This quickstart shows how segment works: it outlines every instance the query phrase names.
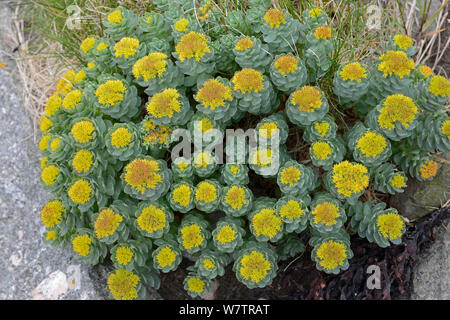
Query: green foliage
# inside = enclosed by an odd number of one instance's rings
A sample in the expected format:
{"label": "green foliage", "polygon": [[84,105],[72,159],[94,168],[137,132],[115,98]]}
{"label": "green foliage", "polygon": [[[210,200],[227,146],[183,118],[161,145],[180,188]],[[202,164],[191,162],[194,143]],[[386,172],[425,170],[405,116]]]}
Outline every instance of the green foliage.
{"label": "green foliage", "polygon": [[[71,246],[76,257],[92,264],[100,263],[109,255],[116,269],[108,278],[108,286],[113,297],[119,299],[143,298],[142,284],[159,288],[159,274],[176,270],[186,254],[194,260],[183,286],[192,297],[204,297],[212,280],[223,275],[226,267],[232,263],[237,279],[250,288],[261,288],[271,284],[278,270],[277,262],[294,257],[306,250],[304,239],[312,249],[311,256],[318,269],[327,273],[337,273],[348,268],[352,255],[349,230],[383,247],[400,242],[406,227],[395,209],[387,209],[384,203],[362,202],[372,190],[391,194],[402,192],[406,186],[407,174],[420,180],[428,180],[436,176],[439,166],[429,153],[437,151],[448,152],[450,123],[444,108],[450,94],[446,78],[425,76],[409,59],[414,50],[392,51],[374,65],[369,62],[340,64],[336,58],[342,48],[342,33],[327,26],[327,14],[321,8],[306,8],[299,17],[288,0],[284,2],[286,10],[271,9],[268,0],[251,0],[249,9],[239,1],[233,10],[224,11],[212,1],[153,1],[154,10],[140,14],[120,6],[103,18],[104,33],[83,39],[78,53],[85,64],[80,71],[69,70],[58,83],[41,119],[42,185],[54,195],[42,210],[46,242],[54,245]],[[224,149],[229,162],[222,164],[219,153],[206,149],[216,134],[241,127],[256,129],[251,136],[260,144],[247,148],[230,139]],[[178,129],[186,129],[193,141],[201,133],[202,140],[190,158],[170,158],[177,139],[171,135]],[[303,136],[305,153],[291,152],[292,136]],[[276,189],[268,199],[259,179],[271,180]],[[386,48],[397,50],[394,37]],[[246,163],[234,163],[242,154]],[[268,170],[277,160],[279,165],[272,171]]]}

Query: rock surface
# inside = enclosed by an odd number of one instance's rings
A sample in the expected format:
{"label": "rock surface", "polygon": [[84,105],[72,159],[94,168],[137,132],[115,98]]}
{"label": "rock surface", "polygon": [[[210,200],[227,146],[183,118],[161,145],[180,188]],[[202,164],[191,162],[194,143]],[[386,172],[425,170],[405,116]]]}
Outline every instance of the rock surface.
{"label": "rock surface", "polygon": [[415,267],[413,279],[413,291],[411,297],[414,300],[450,300],[450,260],[449,256],[450,248],[450,234],[448,229],[450,228],[450,221],[447,221],[445,225],[439,226],[436,231],[436,239],[429,251],[424,255],[420,257],[419,262]]}

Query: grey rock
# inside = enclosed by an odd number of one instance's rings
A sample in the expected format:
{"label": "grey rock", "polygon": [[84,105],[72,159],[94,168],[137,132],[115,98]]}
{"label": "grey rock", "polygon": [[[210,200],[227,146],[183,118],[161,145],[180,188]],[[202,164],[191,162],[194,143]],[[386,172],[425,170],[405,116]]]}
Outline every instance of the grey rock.
{"label": "grey rock", "polygon": [[446,225],[442,225],[438,227],[435,233],[436,237],[435,241],[432,246],[425,255],[420,257],[418,264],[414,267],[413,282],[413,291],[411,297],[412,300],[450,300],[450,259],[449,255],[450,245],[450,235],[448,229],[450,226],[450,221],[447,221]]}

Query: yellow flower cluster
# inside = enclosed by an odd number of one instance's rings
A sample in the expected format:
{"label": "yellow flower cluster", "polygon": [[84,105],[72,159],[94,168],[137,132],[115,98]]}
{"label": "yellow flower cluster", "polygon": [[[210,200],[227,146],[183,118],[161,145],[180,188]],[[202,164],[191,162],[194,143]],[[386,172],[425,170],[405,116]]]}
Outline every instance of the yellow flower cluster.
{"label": "yellow flower cluster", "polygon": [[121,247],[118,247],[115,253],[115,256],[118,263],[125,266],[129,264],[132,259],[134,254],[132,250],[128,247],[124,246],[119,246]]}
{"label": "yellow flower cluster", "polygon": [[265,14],[263,18],[268,25],[269,23],[270,28],[279,28],[280,24],[285,24],[286,22],[283,11],[276,9],[269,9]]}
{"label": "yellow flower cluster", "polygon": [[218,240],[221,244],[225,244],[235,240],[236,236],[236,232],[231,226],[227,225],[223,226],[223,228],[222,226],[217,235],[217,242]]}
{"label": "yellow flower cluster", "polygon": [[277,215],[275,210],[273,209],[264,208],[255,213],[252,218],[251,221],[256,236],[262,235],[267,237],[271,239],[275,237],[282,229],[282,222],[281,218]]}
{"label": "yellow flower cluster", "polygon": [[148,206],[143,208],[140,214],[137,219],[137,223],[140,228],[150,234],[163,229],[167,225],[167,220],[165,212],[161,209],[152,204]]}
{"label": "yellow flower cluster", "polygon": [[432,160],[428,160],[424,162],[424,163],[419,169],[420,174],[423,179],[428,179],[436,176],[438,169],[438,164],[436,161]]}
{"label": "yellow flower cluster", "polygon": [[158,161],[138,158],[127,164],[124,170],[125,171],[124,178],[125,182],[135,189],[144,194],[147,189],[155,189],[158,184],[162,181],[162,176],[158,173],[159,169]]}
{"label": "yellow flower cluster", "polygon": [[319,133],[321,137],[324,137],[328,132],[330,127],[330,123],[328,122],[316,122],[314,125],[314,129]]}
{"label": "yellow flower cluster", "polygon": [[161,249],[156,256],[156,260],[161,268],[164,268],[170,266],[175,262],[177,255],[177,253],[169,247],[167,246]]}
{"label": "yellow flower cluster", "polygon": [[116,148],[119,149],[125,147],[129,145],[132,139],[133,134],[129,130],[128,128],[124,127],[119,127],[111,133],[111,145]]}
{"label": "yellow flower cluster", "polygon": [[260,126],[258,132],[260,136],[266,139],[270,139],[273,133],[274,135],[278,129],[279,131],[277,124],[274,122],[266,122]]}
{"label": "yellow flower cluster", "polygon": [[99,103],[108,107],[112,106],[118,102],[122,101],[124,97],[124,92],[126,91],[126,87],[124,85],[121,80],[108,80],[96,89],[95,94],[98,99]]}
{"label": "yellow flower cluster", "polygon": [[121,10],[116,10],[112,12],[107,16],[107,17],[108,22],[111,24],[116,24],[121,23],[123,18]]}
{"label": "yellow flower cluster", "polygon": [[181,230],[182,246],[187,250],[200,246],[205,240],[201,232],[201,229],[199,225],[195,224],[191,224],[191,225],[184,226]]}
{"label": "yellow flower cluster", "polygon": [[314,87],[310,86],[305,86],[300,89],[296,90],[292,95],[291,103],[295,106],[297,106],[298,110],[305,112],[313,112],[322,106],[322,94],[319,90]]}
{"label": "yellow flower cluster", "polygon": [[386,139],[380,134],[373,131],[369,131],[365,133],[364,132],[363,136],[358,139],[356,146],[366,157],[375,157],[382,153],[386,149],[387,143]]}
{"label": "yellow flower cluster", "polygon": [[450,138],[450,120],[447,120],[443,121],[443,122],[441,126],[441,130],[442,134],[446,135],[449,140]]}
{"label": "yellow flower cluster", "polygon": [[159,118],[166,117],[172,118],[175,113],[179,113],[181,109],[181,102],[179,99],[181,96],[177,90],[173,88],[168,88],[159,93],[153,95],[146,107],[148,113],[155,118]]}
{"label": "yellow flower cluster", "polygon": [[111,236],[113,235],[123,220],[122,216],[120,214],[116,213],[110,208],[107,208],[100,211],[96,220],[94,223],[94,228],[97,238],[100,239]]}
{"label": "yellow flower cluster", "polygon": [[253,47],[254,46],[254,42],[248,37],[243,37],[245,38],[240,39],[237,43],[235,47],[235,49],[240,51],[244,51],[248,49]]}
{"label": "yellow flower cluster", "polygon": [[242,186],[233,185],[232,187],[228,189],[227,193],[225,194],[224,201],[234,209],[236,210],[240,210],[247,201],[246,202],[245,195],[245,191]]}
{"label": "yellow flower cluster", "polygon": [[200,103],[205,107],[214,110],[218,107],[224,106],[227,100],[232,102],[232,89],[228,86],[222,83],[216,79],[210,79],[205,81],[200,89],[195,96],[195,100]]}
{"label": "yellow flower cluster", "polygon": [[413,45],[413,41],[412,38],[411,38],[406,35],[400,34],[398,34],[393,37],[394,44],[395,43],[400,49],[405,50],[409,49]]}
{"label": "yellow flower cluster", "polygon": [[328,158],[333,153],[329,143],[325,141],[317,141],[319,142],[314,142],[311,147],[312,147],[312,150],[315,157],[320,160],[324,160]]}
{"label": "yellow flower cluster", "polygon": [[332,270],[339,266],[342,266],[344,262],[347,257],[345,245],[339,242],[333,240],[329,240],[322,243],[317,250],[316,254],[319,259],[319,264],[324,268],[328,270]]}
{"label": "yellow flower cluster", "polygon": [[429,90],[433,95],[437,96],[446,97],[450,97],[450,81],[445,78],[446,77],[440,76],[433,76],[431,79],[430,83]]}
{"label": "yellow flower cluster", "polygon": [[137,275],[130,271],[127,271],[123,269],[119,269],[110,274],[107,280],[108,288],[115,300],[133,300],[138,297],[137,286],[140,279]]}
{"label": "yellow flower cluster", "polygon": [[172,198],[174,202],[184,207],[186,207],[190,205],[191,193],[192,192],[190,187],[186,184],[183,184],[173,189]]}
{"label": "yellow flower cluster", "polygon": [[363,165],[358,163],[354,164],[348,161],[343,161],[333,166],[332,175],[332,179],[338,193],[345,196],[345,197],[349,197],[362,191],[368,186],[369,182],[369,177],[367,168]]}
{"label": "yellow flower cluster", "polygon": [[304,211],[301,207],[299,202],[294,200],[290,200],[280,208],[280,216],[289,220],[292,220],[297,219],[303,216],[304,212]]}
{"label": "yellow flower cluster", "polygon": [[302,173],[299,169],[294,166],[290,166],[288,167],[283,169],[280,174],[280,180],[282,184],[288,185],[291,187],[297,182],[300,180]]}
{"label": "yellow flower cluster", "polygon": [[92,122],[87,120],[84,120],[77,122],[72,126],[71,131],[73,138],[78,142],[82,143],[86,143],[90,141],[93,137],[93,135],[95,128]]}
{"label": "yellow flower cluster", "polygon": [[340,217],[339,209],[334,203],[328,202],[324,202],[317,205],[312,212],[312,214],[314,218],[314,223],[318,224],[322,224],[327,226],[331,226],[335,225],[337,221],[335,220]]}
{"label": "yellow flower cluster", "polygon": [[72,90],[65,96],[62,103],[65,109],[70,110],[74,109],[77,104],[81,102],[82,94],[81,90]]}
{"label": "yellow flower cluster", "polygon": [[419,111],[413,100],[409,97],[405,96],[401,94],[396,94],[387,97],[382,107],[379,112],[378,121],[381,128],[385,129],[390,130],[394,129],[396,122],[399,122],[403,127],[408,128],[413,121],[416,117]]}
{"label": "yellow flower cluster", "polygon": [[50,186],[54,184],[59,174],[60,170],[54,165],[49,165],[43,169],[41,173],[41,177],[43,181],[46,185]]}
{"label": "yellow flower cluster", "polygon": [[271,165],[273,160],[272,157],[272,150],[270,149],[259,149],[254,152],[252,156],[252,160],[251,164],[255,165],[259,167],[263,168],[267,167]]}
{"label": "yellow flower cluster", "polygon": [[216,187],[211,183],[207,181],[203,181],[198,184],[196,189],[195,192],[195,197],[197,201],[201,201],[207,203],[208,203],[212,202],[216,200],[218,196]]}
{"label": "yellow flower cluster", "polygon": [[377,226],[381,234],[386,238],[391,240],[395,240],[401,237],[403,232],[404,227],[404,223],[400,215],[392,213],[388,213],[377,216]]}
{"label": "yellow flower cluster", "polygon": [[114,45],[115,58],[116,57],[123,57],[127,59],[131,56],[133,56],[136,54],[139,47],[139,41],[137,38],[125,37],[118,42]]}
{"label": "yellow flower cluster", "polygon": [[231,81],[234,87],[234,90],[237,90],[244,94],[247,92],[258,92],[264,89],[263,78],[263,74],[255,69],[247,68],[243,68],[243,69],[235,73]]}
{"label": "yellow flower cluster", "polygon": [[50,201],[42,208],[41,215],[41,219],[44,224],[47,228],[51,228],[57,225],[61,222],[62,216],[62,215],[65,211],[65,209],[61,201],[59,200],[52,200],[54,201]]}
{"label": "yellow flower cluster", "polygon": [[397,174],[393,176],[390,182],[391,185],[397,188],[402,188],[406,185],[405,178],[402,174]]}
{"label": "yellow flower cluster", "polygon": [[324,25],[317,27],[314,32],[314,37],[317,39],[321,39],[325,40],[331,38],[332,34],[332,29],[329,27],[325,25]]}
{"label": "yellow flower cluster", "polygon": [[73,183],[67,192],[70,198],[74,203],[79,204],[84,204],[90,200],[92,195],[92,188],[90,184],[87,180],[83,179],[80,179]]}
{"label": "yellow flower cluster", "polygon": [[89,171],[90,170],[93,163],[93,158],[94,156],[92,152],[88,150],[82,149],[76,152],[74,157],[73,158],[72,162],[72,166],[78,174],[79,173],[85,173]]}
{"label": "yellow flower cluster", "polygon": [[90,246],[92,241],[89,235],[87,234],[83,234],[85,235],[79,235],[75,237],[72,241],[73,250],[82,256],[87,256],[90,252]]}
{"label": "yellow flower cluster", "polygon": [[153,52],[140,59],[133,65],[132,70],[133,75],[137,78],[142,77],[146,81],[157,77],[160,78],[167,69],[167,55],[163,53],[159,52]]}
{"label": "yellow flower cluster", "polygon": [[44,114],[48,117],[50,117],[54,115],[60,108],[62,104],[62,100],[63,101],[59,95],[55,94],[49,98],[45,106],[45,112]]}
{"label": "yellow flower cluster", "polygon": [[384,77],[390,76],[394,74],[402,78],[405,76],[409,76],[411,71],[416,67],[413,60],[408,58],[405,52],[401,51],[388,51],[379,57],[380,62],[378,66],[378,70],[384,73]]}
{"label": "yellow flower cluster", "polygon": [[180,42],[176,45],[175,50],[181,62],[187,59],[195,58],[196,61],[200,61],[203,56],[211,51],[208,45],[208,40],[205,34],[192,31],[181,37]]}
{"label": "yellow flower cluster", "polygon": [[91,50],[94,46],[96,41],[94,37],[87,37],[82,41],[80,45],[80,49],[85,53],[86,53]]}
{"label": "yellow flower cluster", "polygon": [[276,68],[280,74],[284,75],[289,74],[295,72],[298,68],[298,62],[297,58],[291,55],[284,55],[275,60],[274,64],[274,68]]}
{"label": "yellow flower cluster", "polygon": [[363,78],[367,78],[367,72],[365,68],[359,63],[357,62],[353,62],[355,63],[350,63],[346,65],[343,67],[341,72],[340,73],[341,78],[346,81],[347,80],[355,81],[357,82],[361,82]]}
{"label": "yellow flower cluster", "polygon": [[178,20],[174,25],[175,30],[179,32],[184,32],[186,31],[188,26],[189,26],[189,20],[186,19],[186,18],[182,18]]}
{"label": "yellow flower cluster", "polygon": [[249,280],[256,283],[260,282],[267,277],[268,273],[272,267],[271,263],[265,258],[264,254],[258,251],[254,250],[247,254],[243,255],[240,261],[240,267],[239,271],[241,275],[244,279]]}
{"label": "yellow flower cluster", "polygon": [[199,293],[199,294],[203,292],[205,289],[205,282],[201,279],[197,277],[192,277],[188,279],[187,284],[188,290],[192,292]]}

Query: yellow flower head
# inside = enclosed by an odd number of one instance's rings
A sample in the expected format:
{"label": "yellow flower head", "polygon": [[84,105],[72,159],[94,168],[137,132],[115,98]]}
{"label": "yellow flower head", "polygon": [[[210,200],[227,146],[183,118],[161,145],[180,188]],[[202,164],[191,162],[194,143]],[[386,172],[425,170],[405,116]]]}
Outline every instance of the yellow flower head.
{"label": "yellow flower head", "polygon": [[347,258],[346,247],[344,244],[331,240],[329,240],[322,243],[318,249],[317,248],[316,254],[319,259],[319,264],[324,268],[328,270],[332,270],[339,266],[343,265],[346,258]]}
{"label": "yellow flower head", "polygon": [[125,37],[118,42],[114,45],[115,58],[116,57],[124,57],[127,59],[131,56],[135,55],[139,46],[139,41],[137,38]]}
{"label": "yellow flower head", "polygon": [[190,165],[188,164],[190,163],[186,162],[184,158],[180,157],[179,159],[178,157],[174,164],[176,165],[178,169],[182,172]]}
{"label": "yellow flower head", "polygon": [[52,136],[48,135],[43,135],[39,143],[39,147],[41,151],[42,151],[46,150],[49,146],[50,145],[49,143],[52,138]]}
{"label": "yellow flower head", "polygon": [[48,157],[43,157],[41,160],[40,165],[41,169],[42,169],[48,166]]}
{"label": "yellow flower head", "polygon": [[90,252],[90,246],[92,241],[89,235],[87,234],[83,234],[85,235],[79,235],[75,237],[72,241],[73,250],[82,256],[87,256]]}
{"label": "yellow flower head", "polygon": [[96,41],[94,37],[87,37],[82,41],[80,45],[80,49],[85,53],[86,53],[91,50],[94,46]]}
{"label": "yellow flower head", "polygon": [[71,133],[74,139],[78,142],[82,143],[86,143],[92,140],[94,131],[95,129],[94,125],[91,121],[85,120],[84,120],[74,123],[71,129]]}
{"label": "yellow flower head", "polygon": [[228,189],[228,190],[224,198],[225,203],[229,205],[234,209],[236,210],[240,210],[247,201],[246,202],[245,192],[244,188],[240,186],[235,185]]}
{"label": "yellow flower head", "polygon": [[82,94],[81,90],[75,90],[71,91],[65,96],[63,101],[62,103],[65,109],[70,110],[74,109],[77,104],[81,102]]}
{"label": "yellow flower head", "polygon": [[192,192],[190,186],[186,184],[182,184],[173,189],[172,196],[172,200],[176,203],[184,207],[186,207],[190,205],[191,201],[191,194]]}
{"label": "yellow flower head", "polygon": [[106,43],[102,41],[103,42],[101,42],[97,45],[96,50],[100,52],[106,49],[106,47],[107,49],[109,45]]}
{"label": "yellow flower head", "polygon": [[207,181],[203,181],[198,184],[196,189],[195,192],[195,197],[197,201],[200,201],[208,203],[212,202],[216,200],[217,200],[217,190],[215,186],[211,183]]}
{"label": "yellow flower head", "polygon": [[289,166],[289,167],[283,169],[280,174],[280,180],[282,184],[291,186],[291,187],[297,182],[300,180],[302,173],[297,167],[293,166]]}
{"label": "yellow flower head", "polygon": [[123,219],[121,215],[108,208],[100,211],[96,220],[94,224],[94,228],[97,238],[100,239],[111,236],[113,235],[119,226]]}
{"label": "yellow flower head", "polygon": [[49,165],[42,170],[41,176],[42,180],[46,185],[50,186],[54,184],[59,174],[60,170],[54,165]]}
{"label": "yellow flower head", "polygon": [[382,153],[386,149],[387,143],[386,139],[380,134],[374,131],[368,131],[362,135],[358,140],[356,146],[366,157],[375,157]]}
{"label": "yellow flower head", "polygon": [[305,112],[313,112],[322,106],[322,93],[317,89],[311,86],[305,86],[300,89],[296,90],[292,95],[291,103],[298,108],[298,110]]}
{"label": "yellow flower head", "polygon": [[137,286],[139,282],[140,278],[135,274],[133,272],[122,269],[118,269],[113,273],[110,274],[107,280],[108,288],[112,295],[114,299],[119,300],[132,300],[138,298]]}
{"label": "yellow flower head", "polygon": [[290,220],[301,218],[305,211],[301,208],[301,206],[299,202],[295,200],[290,200],[280,208],[280,212],[279,213],[281,217]]}
{"label": "yellow flower head", "polygon": [[74,183],[72,184],[67,193],[72,201],[77,204],[83,204],[89,201],[91,198],[93,192],[92,188],[90,184],[87,180],[83,179],[79,179]]}
{"label": "yellow flower head", "polygon": [[221,228],[217,234],[217,238],[216,236],[217,241],[221,243],[221,244],[225,244],[235,240],[236,236],[236,232],[231,226],[227,225],[226,225],[222,227]]}
{"label": "yellow flower head", "polygon": [[184,32],[186,31],[188,26],[189,26],[189,20],[186,19],[186,18],[182,18],[178,20],[174,25],[175,30],[179,32]]}
{"label": "yellow flower head", "polygon": [[328,158],[333,153],[329,143],[324,141],[317,141],[319,142],[314,142],[311,147],[312,147],[312,151],[314,155],[314,156],[320,160],[324,160]]}
{"label": "yellow flower head", "polygon": [[96,89],[95,94],[100,104],[105,105],[109,107],[123,100],[124,96],[124,92],[127,90],[123,83],[119,80],[109,80],[102,84]]}
{"label": "yellow flower head", "polygon": [[322,9],[320,8],[311,8],[309,12],[310,18],[314,18],[320,16],[321,12],[322,14]]}
{"label": "yellow flower head", "polygon": [[42,208],[41,215],[41,219],[46,228],[51,228],[57,225],[61,222],[62,215],[65,211],[65,209],[61,201],[59,200],[48,201],[47,204]]}
{"label": "yellow flower head", "polygon": [[48,117],[50,117],[54,115],[60,108],[63,100],[56,94],[55,94],[49,98],[45,106],[45,115]]}
{"label": "yellow flower head", "polygon": [[235,47],[235,49],[240,51],[244,51],[248,49],[253,47],[254,46],[254,42],[248,37],[243,37],[245,38],[240,39],[237,43]]}
{"label": "yellow flower head", "polygon": [[177,257],[177,253],[169,247],[167,246],[161,249],[156,256],[156,260],[160,267],[163,268],[170,266],[175,262]]}
{"label": "yellow flower head", "polygon": [[286,22],[283,11],[276,9],[271,9],[267,10],[263,18],[268,25],[269,23],[270,28],[279,28],[280,24],[285,24]]}
{"label": "yellow flower head", "polygon": [[40,118],[40,130],[44,132],[50,131],[49,130],[53,125],[52,121],[48,119],[45,115],[42,115]]}
{"label": "yellow flower head", "polygon": [[111,133],[111,145],[116,148],[119,149],[128,146],[130,143],[133,135],[132,132],[130,132],[128,128],[124,127],[119,127]]}
{"label": "yellow flower head", "polygon": [[443,122],[441,126],[441,133],[447,136],[447,139],[450,139],[450,120],[447,120],[443,121]]}
{"label": "yellow flower head", "polygon": [[379,124],[382,129],[392,130],[395,126],[395,122],[399,122],[403,127],[408,128],[415,119],[418,113],[418,108],[410,97],[405,96],[401,94],[396,94],[387,97],[382,107],[379,112],[378,121]]}
{"label": "yellow flower head", "polygon": [[149,205],[148,207],[144,207],[141,212],[137,220],[138,226],[143,230],[151,234],[157,231],[164,229],[167,223],[166,213],[161,209],[153,205]]}
{"label": "yellow flower head", "polygon": [[60,138],[56,138],[54,139],[53,139],[50,145],[50,149],[54,152],[55,151],[60,147],[62,139]]}
{"label": "yellow flower head", "polygon": [[87,67],[89,69],[93,69],[96,65],[94,61],[90,61],[92,62],[88,62]]}
{"label": "yellow flower head", "polygon": [[430,76],[434,75],[434,73],[431,68],[425,65],[421,65],[418,69],[421,74],[426,78],[428,78]]}
{"label": "yellow flower head", "polygon": [[224,100],[232,101],[232,88],[222,83],[216,79],[210,79],[205,81],[200,89],[195,96],[195,100],[200,103],[205,107],[214,110],[218,107],[224,106],[227,102]]}
{"label": "yellow flower head", "polygon": [[107,19],[110,24],[114,24],[121,23],[123,18],[121,10],[116,10],[112,12],[107,16]]}
{"label": "yellow flower head", "polygon": [[190,224],[192,225],[185,226],[181,229],[182,247],[188,250],[201,245],[204,241],[205,240],[202,234],[200,226],[197,224]]}
{"label": "yellow flower head", "polygon": [[159,165],[157,161],[153,160],[143,159],[138,158],[127,164],[124,170],[125,172],[124,179],[127,184],[144,194],[147,189],[155,189],[158,184],[162,182],[162,176],[158,173],[159,169]]}
{"label": "yellow flower head", "polygon": [[369,183],[369,179],[368,170],[364,165],[358,163],[354,164],[348,161],[343,161],[333,166],[333,174],[332,178],[338,193],[345,196],[345,197],[349,197],[362,191],[367,187]]}
{"label": "yellow flower head", "polygon": [[435,177],[437,173],[438,169],[438,164],[436,161],[430,160],[426,160],[428,161],[424,161],[424,163],[419,169],[420,174],[423,179],[427,179]]}
{"label": "yellow flower head", "polygon": [[75,75],[74,81],[78,83],[79,82],[83,81],[86,77],[86,73],[85,73],[84,69],[81,69],[80,71],[76,73],[76,77]]}
{"label": "yellow flower head", "polygon": [[187,283],[187,287],[190,292],[198,293],[198,294],[202,293],[205,289],[205,282],[201,279],[197,277],[192,277],[188,279]]}
{"label": "yellow flower head", "polygon": [[450,97],[450,81],[445,78],[446,77],[440,76],[433,76],[431,79],[429,88],[429,92],[436,96],[446,97]]}
{"label": "yellow flower head", "polygon": [[344,66],[341,72],[340,73],[341,78],[346,81],[348,80],[360,82],[363,78],[367,78],[367,72],[365,68],[359,63],[357,62],[353,62],[355,63],[350,63]]}
{"label": "yellow flower head", "polygon": [[254,250],[247,254],[243,255],[240,261],[240,267],[239,271],[241,276],[245,279],[256,283],[260,282],[267,277],[268,273],[272,268],[271,262],[265,258],[264,254],[258,251]]}
{"label": "yellow flower head", "polygon": [[56,88],[56,93],[58,93],[65,94],[71,90],[72,90],[73,84],[72,84],[76,75],[75,70],[71,69],[64,73],[61,78],[58,82]]}
{"label": "yellow flower head", "polygon": [[324,137],[328,132],[330,127],[330,123],[328,122],[316,122],[314,125],[314,129],[319,133],[321,137]]}
{"label": "yellow flower head", "polygon": [[159,93],[153,95],[146,107],[148,113],[155,118],[161,118],[166,116],[172,118],[175,113],[179,113],[181,109],[182,103],[180,100],[181,95],[179,94],[177,90],[172,88],[168,88]]}
{"label": "yellow flower head", "polygon": [[327,39],[331,38],[332,34],[332,29],[329,27],[325,25],[323,25],[318,27],[317,27],[314,32],[314,37],[317,39]]}
{"label": "yellow flower head", "polygon": [[91,168],[93,163],[93,158],[94,156],[92,152],[88,150],[80,149],[82,150],[77,151],[72,161],[72,166],[77,173],[84,173],[88,172]]}
{"label": "yellow flower head", "polygon": [[181,37],[180,42],[176,45],[175,50],[178,55],[178,57],[182,62],[186,59],[196,58],[194,59],[199,62],[203,56],[211,51],[208,45],[208,40],[205,34],[192,31]]}
{"label": "yellow flower head", "polygon": [[251,165],[252,164],[256,166],[264,168],[269,166],[271,165],[273,160],[272,157],[272,153],[271,149],[258,149],[253,153]]}
{"label": "yellow flower head", "polygon": [[275,60],[274,64],[274,68],[277,69],[280,74],[284,75],[289,74],[295,72],[298,68],[298,62],[297,58],[291,55],[284,55]]}
{"label": "yellow flower head", "polygon": [[57,238],[57,232],[55,230],[51,230],[49,231],[48,231],[45,239],[48,241],[52,240],[56,240]]}
{"label": "yellow flower head", "polygon": [[115,253],[115,256],[118,263],[125,266],[129,264],[129,263],[132,259],[134,254],[132,250],[129,247],[125,246],[121,246],[119,247],[118,247]]}
{"label": "yellow flower head", "polygon": [[392,178],[390,182],[391,185],[397,188],[401,188],[405,187],[406,183],[405,181],[405,177],[401,174],[395,174]]}
{"label": "yellow flower head", "polygon": [[401,34],[398,34],[394,36],[393,40],[394,42],[400,49],[405,50],[409,49],[413,45],[413,41],[409,36]]}
{"label": "yellow flower head", "polygon": [[[203,133],[204,135],[212,129],[214,129],[214,127],[210,119],[206,117],[204,118],[203,118],[199,121],[195,121],[195,126],[197,130],[198,131]],[[206,165],[208,164],[207,162]],[[201,155],[200,157],[202,157]]]}
{"label": "yellow flower head", "polygon": [[214,262],[210,259],[204,259],[203,262],[203,267],[210,270],[215,268],[215,266]]}
{"label": "yellow flower head", "polygon": [[334,203],[328,202],[324,202],[317,205],[312,212],[312,214],[314,218],[314,223],[318,224],[322,224],[327,226],[331,226],[336,224],[336,219],[340,217],[339,209]]}
{"label": "yellow flower head", "polygon": [[140,59],[133,65],[132,72],[136,79],[142,76],[145,81],[152,79],[157,77],[160,78],[167,68],[167,55],[163,53],[159,52],[153,52]]}
{"label": "yellow flower head", "polygon": [[203,167],[207,167],[211,162],[212,160],[210,154],[206,152],[200,152],[196,154],[194,158],[194,163],[197,168]]}
{"label": "yellow flower head", "polygon": [[255,214],[253,216],[251,220],[252,225],[256,236],[262,235],[267,237],[271,239],[275,237],[281,230],[282,226],[282,221],[280,217],[276,215],[276,211],[273,209],[264,208],[259,211]]}
{"label": "yellow flower head", "polygon": [[404,223],[402,219],[399,214],[393,213],[385,213],[387,214],[382,214],[377,217],[377,226],[380,233],[386,238],[391,240],[395,240],[401,237],[403,233],[404,227],[405,229]]}
{"label": "yellow flower head", "polygon": [[239,90],[240,92],[244,94],[247,92],[258,92],[264,89],[263,78],[263,74],[255,69],[245,68],[235,73],[232,79],[232,82],[235,90]]}
{"label": "yellow flower head", "polygon": [[239,166],[235,165],[231,165],[230,167],[230,171],[235,175],[239,172],[240,168],[239,170]]}
{"label": "yellow flower head", "polygon": [[279,131],[277,124],[274,122],[265,122],[260,126],[258,130],[258,134],[262,137],[266,139],[270,139],[273,133],[274,135],[278,129]]}
{"label": "yellow flower head", "polygon": [[401,51],[388,51],[382,55],[379,59],[381,61],[378,66],[378,70],[384,73],[384,77],[390,76],[394,74],[402,78],[405,76],[409,76],[411,71],[416,67],[413,60],[408,58],[405,52]]}

